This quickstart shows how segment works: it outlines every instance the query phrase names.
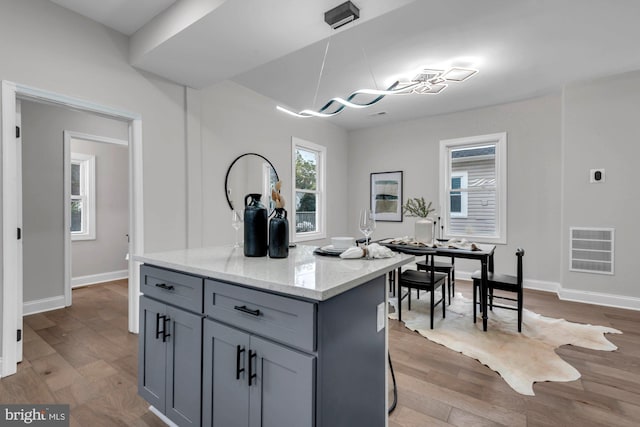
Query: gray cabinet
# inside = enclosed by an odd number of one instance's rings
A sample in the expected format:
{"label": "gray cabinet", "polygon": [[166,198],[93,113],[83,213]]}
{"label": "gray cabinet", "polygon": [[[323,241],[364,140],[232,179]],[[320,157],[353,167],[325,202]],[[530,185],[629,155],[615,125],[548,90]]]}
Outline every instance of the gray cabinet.
{"label": "gray cabinet", "polygon": [[207,318],[204,327],[203,340],[204,344],[203,359],[203,425],[219,427],[250,427],[314,426],[314,412],[315,356],[297,351],[284,346]]}
{"label": "gray cabinet", "polygon": [[[254,369],[256,376],[250,387],[249,417],[249,427],[278,427],[285,426],[310,427],[315,425],[314,387],[315,383],[315,357],[288,348],[251,335],[250,351],[248,363],[255,363]],[[251,361],[251,353],[255,356],[255,361]]]}
{"label": "gray cabinet", "polygon": [[163,321],[166,311],[166,305],[146,297],[140,297],[139,353],[138,386],[139,394],[152,405],[160,411],[165,413],[166,391],[166,344],[161,337],[163,325],[159,324]]}
{"label": "gray cabinet", "polygon": [[[140,297],[140,323],[138,385],[139,394],[157,409],[180,426],[199,426],[201,422],[201,402],[202,322],[203,314],[196,314],[170,304],[172,300],[171,293],[166,295],[158,294],[164,301],[144,296]],[[174,290],[163,282],[158,282],[166,286],[158,288],[161,292]],[[143,270],[143,277],[148,278],[145,273],[149,270]],[[196,279],[186,275],[185,279]]]}
{"label": "gray cabinet", "polygon": [[312,301],[143,264],[141,268],[141,290],[146,294],[141,297],[138,382],[140,395],[179,426],[250,427],[384,427],[386,418],[385,390],[385,332],[377,327],[377,313],[385,298],[385,279],[382,275],[327,300]]}

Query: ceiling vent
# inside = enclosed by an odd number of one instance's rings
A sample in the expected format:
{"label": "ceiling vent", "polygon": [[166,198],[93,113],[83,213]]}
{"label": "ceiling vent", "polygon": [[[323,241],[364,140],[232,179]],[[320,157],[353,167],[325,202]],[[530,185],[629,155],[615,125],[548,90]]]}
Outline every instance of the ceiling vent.
{"label": "ceiling vent", "polygon": [[350,1],[348,1],[326,12],[324,17],[326,23],[332,27],[333,29],[337,29],[359,18],[359,9]]}
{"label": "ceiling vent", "polygon": [[586,228],[570,227],[570,270],[573,271],[603,274],[614,274],[614,228]]}

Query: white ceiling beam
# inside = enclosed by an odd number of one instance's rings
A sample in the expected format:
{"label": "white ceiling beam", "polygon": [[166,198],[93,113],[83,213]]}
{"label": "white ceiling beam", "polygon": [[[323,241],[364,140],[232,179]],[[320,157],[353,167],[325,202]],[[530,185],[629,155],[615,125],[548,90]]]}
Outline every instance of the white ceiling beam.
{"label": "white ceiling beam", "polygon": [[130,45],[129,58],[132,65],[140,65],[146,55],[173,37],[214,11],[227,0],[180,0],[156,16],[130,37]]}

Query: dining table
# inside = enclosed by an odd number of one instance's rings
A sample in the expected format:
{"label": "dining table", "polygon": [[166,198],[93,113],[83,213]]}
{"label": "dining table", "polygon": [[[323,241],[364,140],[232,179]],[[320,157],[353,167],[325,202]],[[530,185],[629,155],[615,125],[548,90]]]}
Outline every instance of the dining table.
{"label": "dining table", "polygon": [[[447,240],[438,240],[436,245],[428,246],[422,246],[414,244],[398,244],[390,243],[391,239],[383,239],[377,241],[380,245],[385,246],[394,251],[418,256],[425,255],[427,263],[429,256],[442,256],[466,259],[479,260],[481,264],[481,278],[480,301],[483,327],[483,331],[487,331],[488,313],[487,307],[488,299],[488,273],[494,273],[494,259],[495,245],[489,244],[479,244],[475,243],[471,246],[462,248],[449,245]],[[474,317],[474,323],[477,321]]]}

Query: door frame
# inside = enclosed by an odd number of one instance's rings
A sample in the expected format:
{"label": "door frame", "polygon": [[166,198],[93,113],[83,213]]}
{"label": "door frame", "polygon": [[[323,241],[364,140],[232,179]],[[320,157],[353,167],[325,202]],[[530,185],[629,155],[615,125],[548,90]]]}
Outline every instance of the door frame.
{"label": "door frame", "polygon": [[[71,226],[71,208],[68,200],[71,200],[71,139],[77,139],[90,142],[111,144],[129,147],[129,141],[103,136],[90,134],[69,130],[63,130],[63,136],[64,142],[63,146],[64,188],[64,230],[70,230]],[[64,258],[65,262],[64,273],[64,288],[65,306],[72,306],[72,258],[71,254],[72,244],[72,238],[71,233],[65,233],[64,244]],[[131,178],[127,183],[129,194],[131,194],[133,190],[131,186]]]}
{"label": "door frame", "polygon": [[138,333],[139,294],[139,262],[133,261],[133,256],[144,253],[143,190],[143,161],[142,120],[139,114],[44,90],[3,80],[1,86],[1,106],[0,135],[2,147],[2,302],[1,310],[2,334],[0,345],[0,378],[15,373],[17,369],[17,357],[23,342],[18,343],[16,339],[18,320],[23,302],[18,298],[22,293],[22,267],[20,246],[16,237],[17,228],[21,226],[21,220],[18,209],[21,195],[18,176],[22,176],[18,158],[15,131],[17,121],[16,102],[21,99],[65,107],[128,122],[129,131],[129,228],[130,238],[129,247],[128,328],[130,332]]}

